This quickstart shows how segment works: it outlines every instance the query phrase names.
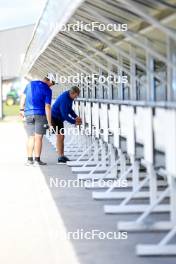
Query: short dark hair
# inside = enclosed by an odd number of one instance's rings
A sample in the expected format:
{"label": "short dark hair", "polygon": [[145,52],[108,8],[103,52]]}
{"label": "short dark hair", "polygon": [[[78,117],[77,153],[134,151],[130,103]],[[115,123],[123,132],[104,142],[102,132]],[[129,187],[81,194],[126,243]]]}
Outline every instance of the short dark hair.
{"label": "short dark hair", "polygon": [[71,94],[72,93],[75,93],[79,95],[80,93],[80,89],[76,86],[72,86],[70,89]]}
{"label": "short dark hair", "polygon": [[55,81],[54,80],[50,80],[48,77],[44,77],[43,81],[44,79],[44,81],[48,81],[52,82],[53,85],[55,85]]}

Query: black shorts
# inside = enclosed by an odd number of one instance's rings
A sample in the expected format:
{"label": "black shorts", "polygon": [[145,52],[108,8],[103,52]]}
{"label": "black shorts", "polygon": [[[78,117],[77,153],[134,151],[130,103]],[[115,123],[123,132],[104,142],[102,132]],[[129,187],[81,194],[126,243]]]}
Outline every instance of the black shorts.
{"label": "black shorts", "polygon": [[64,125],[62,121],[58,118],[52,117],[52,121],[53,131],[54,129],[53,133],[58,134],[64,134]]}
{"label": "black shorts", "polygon": [[46,133],[47,123],[48,123],[45,115],[30,115],[25,117],[25,125],[26,131],[29,137],[30,136],[34,136],[34,134],[44,135]]}

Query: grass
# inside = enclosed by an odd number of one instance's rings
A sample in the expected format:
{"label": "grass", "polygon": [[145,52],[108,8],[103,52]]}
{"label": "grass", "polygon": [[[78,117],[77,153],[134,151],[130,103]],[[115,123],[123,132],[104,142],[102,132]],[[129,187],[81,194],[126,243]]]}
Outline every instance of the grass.
{"label": "grass", "polygon": [[19,105],[15,105],[9,106],[5,104],[7,103],[3,103],[3,112],[4,116],[15,116],[19,115]]}

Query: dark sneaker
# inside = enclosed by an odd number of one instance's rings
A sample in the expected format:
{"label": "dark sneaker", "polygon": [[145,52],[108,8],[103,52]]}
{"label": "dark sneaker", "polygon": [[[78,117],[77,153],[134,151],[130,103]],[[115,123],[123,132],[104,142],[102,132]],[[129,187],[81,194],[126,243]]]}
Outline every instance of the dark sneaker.
{"label": "dark sneaker", "polygon": [[34,161],[30,160],[26,160],[28,161],[24,164],[27,166],[30,166],[34,164]]}
{"label": "dark sneaker", "polygon": [[57,164],[66,164],[66,160],[65,160],[64,156],[60,157],[59,156]]}
{"label": "dark sneaker", "polygon": [[34,161],[34,166],[40,166],[47,165],[47,163],[41,161],[41,160],[39,161]]}
{"label": "dark sneaker", "polygon": [[67,157],[65,156],[62,157],[64,158],[66,162],[71,160]]}

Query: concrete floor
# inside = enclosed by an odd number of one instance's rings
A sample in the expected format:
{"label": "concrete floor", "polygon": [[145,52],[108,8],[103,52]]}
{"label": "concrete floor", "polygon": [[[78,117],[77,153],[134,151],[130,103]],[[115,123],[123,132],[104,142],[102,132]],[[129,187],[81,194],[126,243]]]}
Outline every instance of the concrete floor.
{"label": "concrete floor", "polygon": [[[56,165],[57,157],[55,151],[47,141],[45,141],[44,158],[48,160],[48,167],[42,167],[42,171],[57,207],[60,214],[64,222],[68,232],[72,232],[82,229],[85,231],[98,230],[105,232],[105,233],[110,231],[117,232],[116,226],[117,220],[131,220],[136,219],[137,215],[130,216],[128,215],[105,215],[103,211],[103,205],[108,203],[104,201],[94,201],[92,198],[92,191],[82,188],[64,188],[51,186],[50,181],[52,179],[66,180],[71,179],[76,179],[76,175],[73,175],[70,169],[67,165]],[[137,234],[128,233],[128,240],[101,240],[97,239],[93,240],[71,240],[81,264],[100,264],[98,263],[106,264],[125,263],[129,264],[134,263],[145,264],[149,263],[162,264],[168,264],[175,263],[176,258],[172,257],[136,257],[135,252],[135,245],[139,243],[158,243],[165,233],[155,233],[151,234],[145,233]],[[168,216],[164,214],[160,216],[163,220]],[[109,204],[115,204],[117,201],[108,201]]]}
{"label": "concrete floor", "polygon": [[47,186],[40,168],[32,167],[28,167],[24,165],[25,159],[25,132],[21,123],[11,122],[0,123],[0,206],[1,210],[0,225],[0,263],[5,264],[40,264],[56,264],[60,263],[67,264],[73,263],[78,264],[80,263],[77,258],[72,245],[66,238],[66,230],[61,216],[52,198],[50,191]]}
{"label": "concrete floor", "polygon": [[93,201],[90,190],[86,190],[83,188],[64,188],[51,186],[51,179],[65,180],[72,179],[76,179],[67,165],[56,165],[56,154],[54,150],[45,138],[42,159],[48,162],[48,166],[40,168],[24,167],[25,145],[25,135],[22,124],[15,122],[0,123],[0,172],[0,206],[1,210],[0,227],[0,263],[7,264],[36,264],[34,263],[51,264],[59,263],[66,264],[72,264],[76,263],[87,264],[113,264],[118,263],[133,264],[145,264],[149,263],[162,264],[172,264],[176,263],[176,258],[172,257],[135,257],[135,245],[138,243],[153,243],[159,241],[163,233],[143,234],[128,234],[128,239],[124,240],[101,240],[97,239],[91,240],[82,239],[78,240],[67,240],[65,235],[69,232],[74,232],[79,229],[84,231],[99,230],[105,232],[113,231],[117,233],[116,224],[118,220],[131,219],[135,219],[136,216],[122,215],[105,215],[103,209],[104,201]]}

